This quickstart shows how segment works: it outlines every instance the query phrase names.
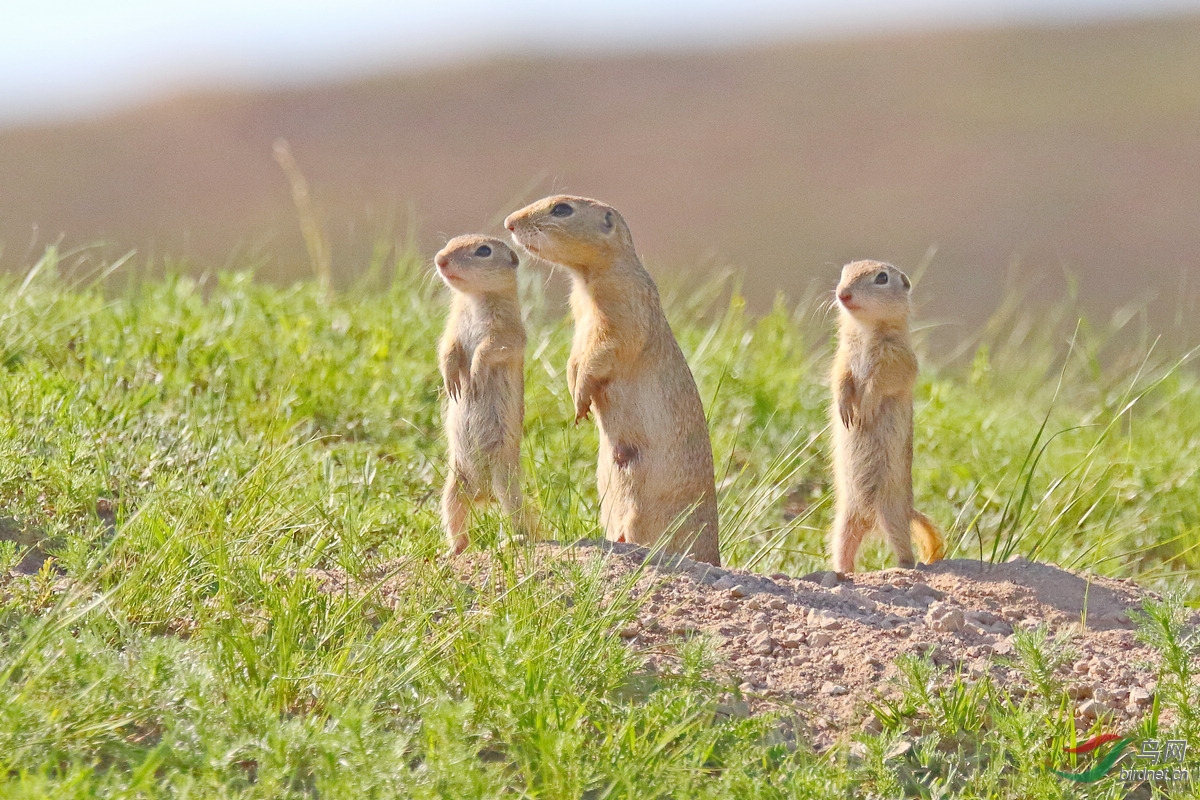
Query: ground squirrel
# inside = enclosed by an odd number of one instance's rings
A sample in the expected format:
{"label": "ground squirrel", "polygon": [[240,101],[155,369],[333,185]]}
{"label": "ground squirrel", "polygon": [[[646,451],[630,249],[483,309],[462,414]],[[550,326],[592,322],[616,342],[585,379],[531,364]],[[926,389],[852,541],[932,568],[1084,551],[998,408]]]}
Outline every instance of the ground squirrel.
{"label": "ground squirrel", "polygon": [[454,237],[434,258],[438,274],[453,291],[450,311],[439,349],[439,364],[448,396],[445,425],[449,448],[449,467],[442,498],[442,516],[452,552],[460,553],[468,544],[468,518],[472,504],[497,498],[518,533],[527,535],[530,526],[521,492],[520,445],[524,414],[524,354],[526,339],[517,294],[518,255],[502,240],[476,235]]}
{"label": "ground squirrel", "polygon": [[911,284],[907,276],[891,265],[875,261],[858,261],[844,266],[836,293],[840,308],[839,343],[832,370],[832,402],[833,454],[837,507],[832,539],[833,568],[840,573],[852,573],[857,549],[865,535],[881,527],[902,568],[915,566],[911,540],[916,537],[926,564],[941,559],[945,553],[945,538],[928,518],[913,508],[912,478],[913,390],[919,369],[908,329]]}
{"label": "ground squirrel", "polygon": [[670,533],[664,549],[716,565],[720,562],[712,448],[696,383],[664,314],[655,283],[638,258],[626,222],[613,208],[591,199],[553,195],[512,213],[504,222],[517,244],[537,257],[570,270],[574,281],[570,300],[576,329],[567,369],[568,387],[574,402],[576,423],[594,410],[600,437],[597,477],[602,521],[608,539],[651,546]]}

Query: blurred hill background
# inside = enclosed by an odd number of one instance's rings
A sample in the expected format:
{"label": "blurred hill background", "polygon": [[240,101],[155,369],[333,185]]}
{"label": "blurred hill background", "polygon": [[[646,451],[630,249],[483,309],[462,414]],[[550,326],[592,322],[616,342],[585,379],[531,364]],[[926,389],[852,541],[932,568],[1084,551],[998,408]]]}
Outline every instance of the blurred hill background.
{"label": "blurred hill background", "polygon": [[883,258],[911,271],[928,260],[918,299],[923,318],[944,322],[937,335],[948,341],[975,328],[999,302],[1011,272],[1043,276],[1032,299],[1061,297],[1067,272],[1077,276],[1083,304],[1099,316],[1146,300],[1154,329],[1190,327],[1200,293],[1200,14],[1146,19],[931,32],[891,32],[796,43],[519,58],[509,56],[314,87],[195,93],[81,120],[16,124],[0,130],[0,265],[18,269],[59,237],[68,247],[102,241],[149,256],[186,258],[196,269],[255,264],[266,278],[284,280],[310,275],[287,181],[271,155],[274,139],[288,139],[332,242],[334,271],[342,280],[365,269],[376,241],[413,237],[422,252],[433,253],[447,237],[466,231],[497,231],[506,211],[557,190],[600,197],[624,212],[651,270],[669,281],[680,273],[734,268],[753,304],[764,308],[780,290],[794,299],[813,288],[832,288],[841,263],[859,257]]}

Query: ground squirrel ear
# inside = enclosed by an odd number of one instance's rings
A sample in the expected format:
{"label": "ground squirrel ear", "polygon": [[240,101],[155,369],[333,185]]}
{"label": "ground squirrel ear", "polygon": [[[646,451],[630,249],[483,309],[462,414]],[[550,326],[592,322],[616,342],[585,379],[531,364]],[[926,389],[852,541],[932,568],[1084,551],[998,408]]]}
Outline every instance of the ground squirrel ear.
{"label": "ground squirrel ear", "polygon": [[911,289],[911,283],[909,278],[905,273],[901,272],[900,275],[902,283],[905,289]]}
{"label": "ground squirrel ear", "polygon": [[519,257],[516,252],[510,249],[509,254],[510,262],[515,269],[519,264]]}
{"label": "ground squirrel ear", "polygon": [[613,212],[608,210],[605,214],[603,225],[604,232],[611,232],[614,226],[613,217]]}

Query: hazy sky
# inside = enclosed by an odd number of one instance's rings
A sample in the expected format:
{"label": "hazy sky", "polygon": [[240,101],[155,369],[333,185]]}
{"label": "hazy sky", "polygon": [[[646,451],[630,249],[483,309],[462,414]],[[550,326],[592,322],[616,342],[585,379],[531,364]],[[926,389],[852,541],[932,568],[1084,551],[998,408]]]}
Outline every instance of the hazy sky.
{"label": "hazy sky", "polygon": [[0,0],[0,124],[92,113],[183,88],[294,83],[458,60],[504,52],[723,45],[769,38],[800,38],[869,30],[1051,19],[1083,19],[1183,9],[1200,10],[1200,0],[842,0],[735,0],[604,0],[595,3],[566,0],[444,0],[435,3],[398,0]]}

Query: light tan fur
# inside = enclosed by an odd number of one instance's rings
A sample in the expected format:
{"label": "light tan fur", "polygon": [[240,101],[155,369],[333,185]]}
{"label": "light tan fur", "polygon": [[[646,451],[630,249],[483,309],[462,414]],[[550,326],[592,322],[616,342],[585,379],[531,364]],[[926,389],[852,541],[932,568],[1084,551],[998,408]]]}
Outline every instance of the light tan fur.
{"label": "light tan fur", "polygon": [[467,547],[471,505],[497,499],[519,535],[531,535],[533,524],[521,492],[520,444],[524,415],[524,355],[526,340],[517,293],[517,255],[503,240],[470,234],[452,239],[434,258],[439,275],[452,291],[450,311],[439,349],[439,364],[448,398],[444,424],[448,442],[449,467],[442,498],[442,516],[452,553],[460,553]]}
{"label": "light tan fur", "polygon": [[944,536],[928,518],[913,508],[912,478],[913,391],[919,368],[908,329],[911,281],[892,265],[874,261],[859,261],[844,266],[837,290],[837,302],[840,306],[839,343],[832,370],[832,401],[833,456],[837,507],[831,545],[833,568],[840,573],[852,573],[858,546],[867,534],[881,527],[902,568],[915,566],[912,539],[916,537],[926,564],[941,559],[945,553]]}
{"label": "light tan fur", "polygon": [[651,546],[668,534],[664,549],[716,565],[720,563],[717,508],[711,443],[696,383],[663,312],[657,286],[638,258],[626,223],[616,210],[593,199],[560,195],[542,199],[510,215],[505,222],[517,244],[543,260],[566,267],[574,277],[571,299],[575,330],[566,376],[577,422],[594,412],[600,439],[597,475],[602,520],[608,540]]}

